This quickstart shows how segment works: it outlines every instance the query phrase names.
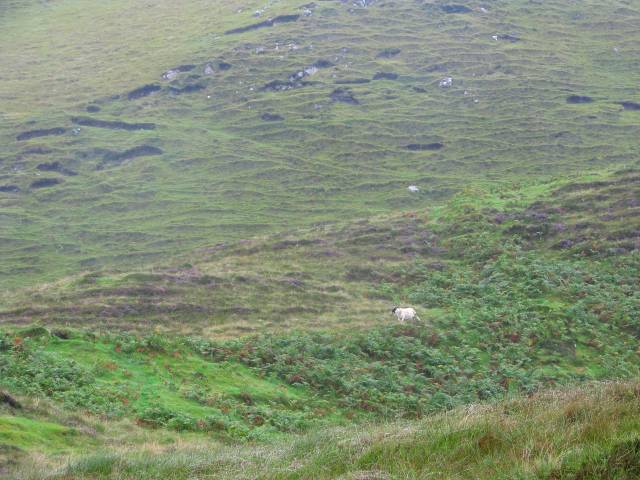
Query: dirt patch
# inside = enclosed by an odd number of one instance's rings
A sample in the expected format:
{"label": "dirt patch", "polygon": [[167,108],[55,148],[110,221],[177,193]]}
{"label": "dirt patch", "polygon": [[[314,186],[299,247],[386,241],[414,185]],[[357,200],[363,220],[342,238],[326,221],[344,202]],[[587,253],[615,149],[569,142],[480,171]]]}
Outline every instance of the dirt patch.
{"label": "dirt patch", "polygon": [[623,101],[625,102],[620,102],[620,104],[625,110],[640,111],[640,103],[633,102],[629,101]]}
{"label": "dirt patch", "polygon": [[15,409],[22,409],[22,405],[14,398],[6,392],[0,391],[0,404],[5,404]]}
{"label": "dirt patch", "polygon": [[448,14],[454,14],[469,13],[473,11],[470,8],[463,5],[456,4],[452,4],[450,5],[442,5],[441,8],[442,11]]}
{"label": "dirt patch", "polygon": [[583,95],[571,95],[566,98],[566,102],[570,104],[584,104],[591,103],[594,101],[591,97]]}
{"label": "dirt patch", "polygon": [[348,104],[357,105],[360,103],[354,96],[352,91],[348,89],[342,88],[338,88],[333,91],[330,95],[331,100],[335,102],[347,103]]}
{"label": "dirt patch", "polygon": [[321,59],[314,62],[311,66],[319,69],[323,69],[330,68],[335,66],[335,64],[328,60],[325,59]]}
{"label": "dirt patch", "polygon": [[35,181],[31,183],[30,188],[35,189],[45,188],[54,186],[63,183],[62,180],[55,178],[44,178]]}
{"label": "dirt patch", "polygon": [[291,81],[275,80],[268,83],[262,87],[261,91],[285,91],[297,88],[301,88],[312,84],[311,82],[299,81]]}
{"label": "dirt patch", "polygon": [[109,129],[118,129],[130,131],[143,130],[152,130],[156,128],[156,125],[152,123],[128,123],[120,121],[108,121],[95,119],[87,117],[72,117],[71,121],[75,124],[88,127],[104,128]]}
{"label": "dirt patch", "polygon": [[348,79],[336,80],[335,83],[340,85],[361,84],[366,84],[371,82],[371,80],[366,78],[358,78],[354,79]]}
{"label": "dirt patch", "polygon": [[263,28],[272,27],[282,23],[288,23],[297,21],[301,16],[297,14],[292,15],[283,15],[261,22],[229,30],[225,32],[226,35],[235,34],[245,33],[246,32]]}
{"label": "dirt patch", "polygon": [[282,121],[285,119],[281,115],[269,113],[265,113],[261,115],[261,119],[265,121],[273,122],[278,121]]}
{"label": "dirt patch", "polygon": [[153,93],[161,90],[161,86],[157,84],[148,84],[133,90],[129,92],[127,96],[129,100],[133,100],[145,97]]}
{"label": "dirt patch", "polygon": [[29,148],[24,150],[21,154],[28,155],[44,155],[49,154],[53,152],[52,150],[44,147],[32,147],[34,148]]}
{"label": "dirt patch", "polygon": [[410,144],[405,147],[407,150],[414,151],[434,151],[442,149],[445,145],[439,142],[433,142],[435,143],[423,144]]}
{"label": "dirt patch", "polygon": [[388,48],[379,52],[376,56],[376,58],[391,58],[396,56],[401,53],[401,49],[397,48]]}
{"label": "dirt patch", "polygon": [[10,185],[0,185],[0,193],[18,193],[22,190],[16,185],[8,184]]}
{"label": "dirt patch", "polygon": [[40,171],[51,172],[57,172],[69,176],[76,176],[77,172],[70,170],[66,168],[58,161],[52,162],[47,162],[39,164],[36,168]]}
{"label": "dirt patch", "polygon": [[110,152],[104,155],[102,163],[98,165],[98,169],[104,168],[107,164],[116,165],[128,160],[144,156],[151,156],[160,155],[164,153],[160,148],[147,145],[141,145],[122,152]]}
{"label": "dirt patch", "polygon": [[38,137],[51,136],[62,135],[66,133],[66,129],[61,127],[55,127],[57,128],[35,130],[23,132],[17,135],[16,138],[19,141],[23,141]]}
{"label": "dirt patch", "polygon": [[181,88],[175,87],[169,87],[170,94],[178,95],[192,93],[206,89],[205,86],[201,84],[190,84],[192,85],[187,85]]}
{"label": "dirt patch", "polygon": [[397,80],[398,76],[398,74],[391,72],[378,72],[373,76],[373,80]]}

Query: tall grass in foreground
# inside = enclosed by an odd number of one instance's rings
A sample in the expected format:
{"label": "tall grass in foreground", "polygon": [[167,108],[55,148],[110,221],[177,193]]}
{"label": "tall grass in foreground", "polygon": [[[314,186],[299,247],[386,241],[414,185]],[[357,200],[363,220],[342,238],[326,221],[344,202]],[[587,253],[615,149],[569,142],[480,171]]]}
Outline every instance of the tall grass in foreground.
{"label": "tall grass in foreground", "polygon": [[402,422],[380,426],[332,429],[301,436],[292,436],[288,441],[268,446],[208,446],[202,444],[168,448],[130,445],[74,460],[51,476],[36,467],[15,477],[20,479],[51,478],[58,479],[190,479],[201,478],[234,479],[433,479],[640,479],[640,382],[589,384],[577,389],[554,390],[530,397],[489,404],[476,404],[413,422]]}

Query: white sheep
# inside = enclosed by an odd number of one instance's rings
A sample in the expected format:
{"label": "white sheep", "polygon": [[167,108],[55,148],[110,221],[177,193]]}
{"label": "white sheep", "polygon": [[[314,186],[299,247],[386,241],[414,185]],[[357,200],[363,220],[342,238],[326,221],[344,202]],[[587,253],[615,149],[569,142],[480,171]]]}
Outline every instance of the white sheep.
{"label": "white sheep", "polygon": [[397,318],[400,323],[404,323],[406,321],[421,320],[414,308],[408,307],[403,308],[401,307],[393,307],[392,312]]}

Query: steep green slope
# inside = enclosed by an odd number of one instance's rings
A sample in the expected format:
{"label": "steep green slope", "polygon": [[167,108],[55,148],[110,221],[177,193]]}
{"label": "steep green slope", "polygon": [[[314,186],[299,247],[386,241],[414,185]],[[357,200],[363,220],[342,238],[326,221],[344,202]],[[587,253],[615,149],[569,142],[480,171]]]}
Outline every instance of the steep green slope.
{"label": "steep green slope", "polygon": [[[262,2],[168,2],[67,0],[59,2],[11,2],[4,7],[0,30],[2,79],[0,97],[2,104],[0,171],[0,281],[2,286],[18,286],[56,279],[63,274],[112,266],[143,265],[178,256],[194,247],[308,225],[434,205],[469,184],[500,184],[637,162],[638,111],[637,102],[638,8],[625,2],[588,1],[575,6],[558,0],[539,5],[524,1],[466,2],[458,9],[447,3],[368,1],[365,6],[339,1],[316,2],[304,7],[292,0],[270,1],[259,18],[253,13],[266,7]],[[179,66],[181,71],[164,80],[161,74]],[[411,195],[405,188],[415,183],[422,191]],[[447,76],[454,78],[451,87],[438,86]],[[262,28],[242,31],[242,27],[263,23]],[[301,80],[288,78],[306,70]]]}

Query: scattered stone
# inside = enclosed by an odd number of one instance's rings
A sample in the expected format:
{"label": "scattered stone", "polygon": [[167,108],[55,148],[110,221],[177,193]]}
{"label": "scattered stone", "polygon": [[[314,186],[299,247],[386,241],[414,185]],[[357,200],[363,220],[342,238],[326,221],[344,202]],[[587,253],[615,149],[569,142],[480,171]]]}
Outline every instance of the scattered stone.
{"label": "scattered stone", "polygon": [[78,174],[74,171],[70,170],[66,168],[58,161],[52,162],[47,162],[39,164],[36,168],[40,171],[53,172],[61,173],[61,174],[69,176],[75,176]]}
{"label": "scattered stone", "polygon": [[508,34],[497,34],[491,37],[496,41],[507,41],[513,43],[519,42],[521,38]]}
{"label": "scattered stone", "polygon": [[398,76],[398,74],[391,72],[378,72],[373,76],[373,80],[397,80]]}
{"label": "scattered stone", "polygon": [[181,88],[177,87],[169,87],[170,94],[178,95],[192,93],[206,89],[205,86],[201,84],[190,84],[192,85],[187,85]]}
{"label": "scattered stone", "polygon": [[282,121],[285,119],[281,115],[269,113],[266,113],[262,114],[261,119],[265,121]]}
{"label": "scattered stone", "polygon": [[101,169],[107,164],[118,164],[131,159],[144,156],[153,156],[160,155],[164,153],[161,149],[153,146],[145,145],[141,145],[122,152],[109,152],[104,155],[102,163],[96,168]]}
{"label": "scattered stone", "polygon": [[388,48],[379,52],[376,57],[379,58],[391,58],[396,56],[401,53],[401,49],[397,48]]}
{"label": "scattered stone", "polygon": [[176,70],[169,70],[165,72],[164,72],[162,76],[163,79],[169,81],[171,81],[178,77],[179,72]]}
{"label": "scattered stone", "polygon": [[62,183],[62,180],[61,180],[57,178],[44,178],[35,181],[31,183],[30,188],[35,189],[45,188],[54,186]]}
{"label": "scattered stone", "polygon": [[442,11],[448,14],[454,14],[469,13],[473,11],[470,8],[463,5],[455,4],[451,4],[453,5],[442,5],[441,8]]}
{"label": "scattered stone", "polygon": [[161,90],[161,86],[157,84],[148,84],[133,90],[128,93],[128,100],[132,100],[140,98],[145,97],[153,93]]}
{"label": "scattered stone", "polygon": [[166,71],[162,76],[163,79],[169,81],[174,80],[181,73],[188,72],[196,68],[196,65],[190,64],[185,64]]}
{"label": "scattered stone", "polygon": [[46,136],[62,135],[67,132],[65,128],[58,127],[56,128],[35,130],[23,132],[17,135],[16,140],[21,141],[28,140],[34,138]]}
{"label": "scattered stone", "polygon": [[420,191],[419,187],[418,187],[414,185],[411,185],[407,187],[407,190],[412,193],[418,193]]}
{"label": "scattered stone", "polygon": [[442,88],[448,88],[452,86],[453,82],[453,78],[451,77],[446,77],[441,80],[440,79],[439,86]]}
{"label": "scattered stone", "polygon": [[71,121],[75,124],[83,126],[100,128],[115,129],[120,129],[129,131],[142,130],[154,130],[157,126],[152,123],[140,123],[132,124],[120,121],[109,121],[99,120],[87,117],[72,117]]}
{"label": "scattered stone", "polygon": [[306,68],[291,75],[288,80],[291,83],[306,77],[314,75],[319,70],[315,67],[311,66]]}
{"label": "scattered stone", "polygon": [[22,190],[16,185],[9,184],[7,185],[0,185],[0,193],[18,193]]}
{"label": "scattered stone", "polygon": [[567,97],[566,102],[570,104],[581,104],[592,103],[593,101],[592,97],[586,96],[576,95],[572,95]]}
{"label": "scattered stone", "polygon": [[640,111],[640,103],[633,102],[629,101],[623,101],[625,102],[620,102],[620,104],[625,110]]}
{"label": "scattered stone", "polygon": [[333,91],[330,96],[331,100],[335,102],[339,102],[356,105],[360,103],[354,96],[352,92],[349,89],[339,88]]}
{"label": "scattered stone", "polygon": [[323,69],[328,68],[335,66],[333,63],[327,60],[322,59],[317,61],[313,64],[293,74],[289,78],[289,82],[294,82],[302,79],[306,77],[311,76],[317,73],[319,69]]}
{"label": "scattered stone", "polygon": [[272,19],[250,25],[229,30],[225,32],[226,35],[243,33],[254,30],[263,28],[276,26],[277,24],[295,22],[300,18],[300,15],[296,14],[292,15],[284,15],[278,16]]}
{"label": "scattered stone", "polygon": [[90,113],[96,113],[102,110],[101,109],[99,106],[95,105],[90,105],[86,107],[86,111]]}
{"label": "scattered stone", "polygon": [[371,80],[366,78],[358,78],[354,79],[344,79],[336,80],[335,83],[338,84],[343,84],[347,85],[352,84],[366,84],[371,82]]}
{"label": "scattered stone", "polygon": [[405,148],[411,151],[433,151],[442,149],[445,145],[439,142],[433,142],[435,143],[423,144],[408,144]]}
{"label": "scattered stone", "polygon": [[207,64],[204,69],[204,75],[212,75],[216,72],[215,71],[211,64]]}

